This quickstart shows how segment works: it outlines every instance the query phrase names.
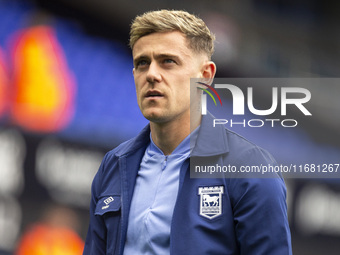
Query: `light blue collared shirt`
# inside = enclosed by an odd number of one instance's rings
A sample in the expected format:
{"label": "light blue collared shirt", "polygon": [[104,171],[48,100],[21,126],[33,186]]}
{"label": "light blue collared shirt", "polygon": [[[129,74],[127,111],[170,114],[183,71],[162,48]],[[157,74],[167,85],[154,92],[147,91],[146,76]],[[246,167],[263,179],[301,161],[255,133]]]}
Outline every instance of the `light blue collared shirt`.
{"label": "light blue collared shirt", "polygon": [[153,142],[150,134],[151,141],[146,150],[141,162],[131,203],[126,241],[124,251],[124,255],[134,255],[138,254],[149,255],[170,255],[170,234],[171,222],[174,208],[177,197],[179,185],[179,176],[181,167],[184,162],[189,156],[191,148],[190,138],[194,140],[198,133],[198,127],[192,134],[186,137],[170,155],[166,156],[163,153]]}

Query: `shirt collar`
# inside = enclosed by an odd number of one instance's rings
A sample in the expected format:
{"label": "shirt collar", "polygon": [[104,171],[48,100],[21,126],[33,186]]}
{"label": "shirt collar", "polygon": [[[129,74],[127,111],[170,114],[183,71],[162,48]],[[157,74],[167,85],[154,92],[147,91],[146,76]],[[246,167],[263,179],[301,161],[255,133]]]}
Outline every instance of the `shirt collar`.
{"label": "shirt collar", "polygon": [[[175,149],[171,154],[172,155],[183,155],[188,153],[192,151],[194,147],[195,143],[191,142],[194,141],[196,141],[198,135],[199,127],[198,127],[186,137]],[[148,153],[153,154],[157,154],[164,155],[160,148],[154,143],[150,131],[150,145],[148,148]]]}

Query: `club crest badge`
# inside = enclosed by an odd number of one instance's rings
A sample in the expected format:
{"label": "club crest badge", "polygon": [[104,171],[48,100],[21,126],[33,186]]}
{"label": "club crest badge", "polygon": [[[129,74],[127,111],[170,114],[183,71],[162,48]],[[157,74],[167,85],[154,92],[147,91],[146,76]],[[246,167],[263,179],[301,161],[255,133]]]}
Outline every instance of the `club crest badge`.
{"label": "club crest badge", "polygon": [[199,187],[198,194],[199,196],[200,194],[200,215],[209,219],[212,219],[222,214],[222,195],[224,192],[224,186],[215,186],[211,187]]}

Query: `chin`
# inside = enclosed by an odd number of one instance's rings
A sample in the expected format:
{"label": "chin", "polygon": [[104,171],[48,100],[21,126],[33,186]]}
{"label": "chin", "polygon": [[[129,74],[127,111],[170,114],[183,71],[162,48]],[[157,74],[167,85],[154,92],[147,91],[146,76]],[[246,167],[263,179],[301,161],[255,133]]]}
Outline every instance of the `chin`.
{"label": "chin", "polygon": [[167,117],[163,114],[159,112],[151,111],[153,112],[147,112],[143,113],[143,116],[148,120],[152,122],[158,123],[162,123],[167,121]]}
{"label": "chin", "polygon": [[144,116],[145,118],[151,122],[158,123],[162,123],[167,122],[166,118],[164,118],[160,116]]}

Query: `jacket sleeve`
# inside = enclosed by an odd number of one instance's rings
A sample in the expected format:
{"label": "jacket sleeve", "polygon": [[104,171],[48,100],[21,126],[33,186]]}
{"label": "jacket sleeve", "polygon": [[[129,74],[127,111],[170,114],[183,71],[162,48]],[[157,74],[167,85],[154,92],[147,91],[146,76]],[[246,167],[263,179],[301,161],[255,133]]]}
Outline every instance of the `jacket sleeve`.
{"label": "jacket sleeve", "polygon": [[[229,192],[234,215],[235,231],[241,255],[256,255],[260,254],[273,255],[292,255],[290,233],[287,214],[286,195],[286,190],[284,182],[281,176],[274,173],[264,178],[238,178],[230,179]],[[257,149],[247,151],[242,157],[244,162],[242,164],[257,165],[269,163],[268,158],[264,157],[263,151]],[[270,164],[273,163],[272,158],[268,153],[268,156],[271,160]]]}
{"label": "jacket sleeve", "polygon": [[102,218],[95,215],[95,211],[98,200],[98,196],[100,193],[100,189],[102,181],[101,180],[102,173],[104,169],[105,161],[107,154],[103,160],[99,169],[93,180],[92,185],[91,191],[90,214],[90,222],[84,248],[83,255],[102,255],[106,254],[106,229],[105,224]]}

